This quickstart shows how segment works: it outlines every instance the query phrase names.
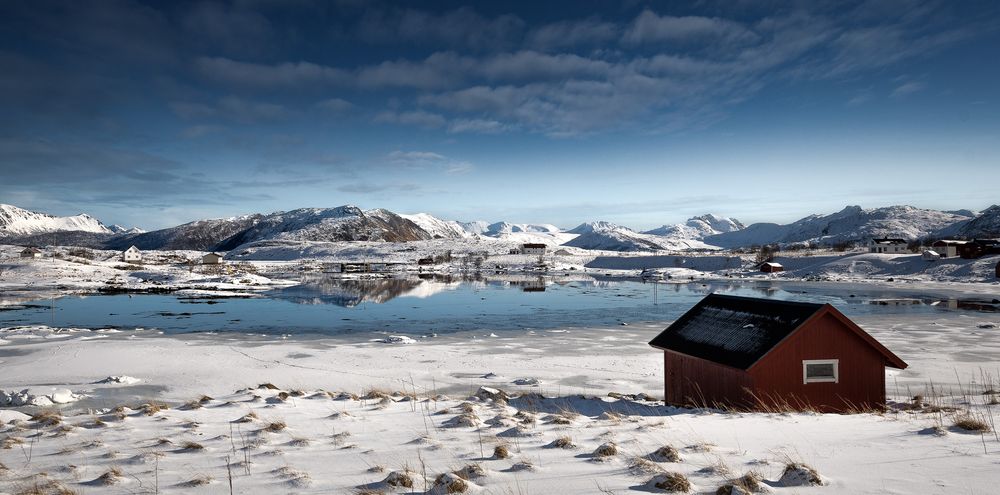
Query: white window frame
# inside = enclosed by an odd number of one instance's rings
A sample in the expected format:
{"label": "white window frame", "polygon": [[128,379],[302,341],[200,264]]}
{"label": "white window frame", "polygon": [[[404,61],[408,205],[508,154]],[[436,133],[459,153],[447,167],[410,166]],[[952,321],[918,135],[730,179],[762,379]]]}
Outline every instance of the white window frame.
{"label": "white window frame", "polygon": [[[816,383],[839,383],[839,359],[823,359],[821,360],[803,360],[803,368],[802,366],[803,380],[803,384]],[[831,363],[833,366],[833,377],[813,378],[809,378],[807,372],[808,365],[826,365]]]}

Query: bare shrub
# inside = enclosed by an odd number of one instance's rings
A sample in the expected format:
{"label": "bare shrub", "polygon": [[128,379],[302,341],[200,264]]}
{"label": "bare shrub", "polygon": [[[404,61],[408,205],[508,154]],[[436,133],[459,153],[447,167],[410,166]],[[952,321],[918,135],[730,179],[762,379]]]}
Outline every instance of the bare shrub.
{"label": "bare shrub", "polygon": [[493,458],[498,459],[507,459],[511,457],[507,444],[501,444],[494,447]]}
{"label": "bare shrub", "polygon": [[953,424],[956,427],[964,431],[980,433],[987,433],[991,431],[989,424],[981,418],[975,416],[970,413],[964,413],[955,417]]}
{"label": "bare shrub", "polygon": [[287,428],[287,424],[284,421],[278,420],[277,421],[273,421],[264,426],[261,431],[265,431],[267,432],[274,433],[282,431]]}
{"label": "bare shrub", "polygon": [[567,436],[561,436],[550,443],[546,447],[550,448],[573,449],[577,447],[572,441],[571,437]]}

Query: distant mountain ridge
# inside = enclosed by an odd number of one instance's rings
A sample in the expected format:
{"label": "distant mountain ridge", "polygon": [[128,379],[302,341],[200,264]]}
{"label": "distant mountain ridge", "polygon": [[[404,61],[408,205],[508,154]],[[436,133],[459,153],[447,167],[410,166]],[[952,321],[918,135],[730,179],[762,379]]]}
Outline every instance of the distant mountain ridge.
{"label": "distant mountain ridge", "polygon": [[96,219],[86,214],[64,217],[60,217],[31,211],[7,204],[0,204],[0,237],[26,236],[56,232],[72,231],[110,234],[114,232]]}
{"label": "distant mountain ridge", "polygon": [[0,204],[0,242],[12,244],[69,245],[110,249],[124,249],[133,244],[142,249],[232,250],[242,245],[262,241],[355,241],[400,242],[437,239],[493,238],[515,242],[541,242],[593,250],[642,251],[732,248],[766,244],[814,243],[828,245],[844,242],[864,242],[873,237],[899,237],[907,239],[954,237],[1000,237],[1000,206],[994,205],[980,213],[969,210],[940,211],[904,206],[893,206],[869,209],[853,205],[829,215],[811,215],[789,224],[759,223],[745,226],[737,220],[710,214],[693,217],[682,224],[667,225],[641,233],[607,221],[587,222],[565,231],[549,224],[443,220],[427,213],[399,214],[383,209],[364,210],[352,205],[329,208],[307,208],[267,214],[256,213],[237,217],[202,220],[148,232],[116,226],[108,227],[87,214],[68,217],[57,217]]}
{"label": "distant mountain ridge", "polygon": [[904,205],[865,209],[858,206],[849,206],[838,212],[827,215],[811,215],[790,224],[756,223],[737,231],[707,236],[705,242],[725,248],[743,247],[752,245],[773,244],[816,243],[822,245],[830,245],[843,242],[864,242],[874,237],[892,237],[914,240],[926,237],[950,225],[969,220],[968,216],[934,210],[922,209]]}

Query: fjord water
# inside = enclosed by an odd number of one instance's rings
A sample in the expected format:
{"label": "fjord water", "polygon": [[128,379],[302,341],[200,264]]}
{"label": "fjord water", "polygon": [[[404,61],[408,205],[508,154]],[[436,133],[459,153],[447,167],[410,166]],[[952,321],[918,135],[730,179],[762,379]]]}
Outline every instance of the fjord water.
{"label": "fjord water", "polygon": [[849,316],[874,314],[883,315],[939,312],[996,311],[997,307],[989,301],[972,302],[949,299],[945,295],[930,296],[924,291],[856,285],[762,282],[645,283],[640,281],[543,279],[451,281],[412,279],[347,280],[332,278],[316,278],[288,288],[272,290],[252,297],[212,297],[192,295],[134,294],[71,296],[7,307],[0,311],[0,327],[31,325],[84,328],[154,328],[169,333],[204,332],[239,332],[271,335],[288,334],[364,335],[384,332],[416,335],[476,330],[543,329],[608,326],[648,321],[665,322],[674,320],[710,292],[818,303],[831,303]]}

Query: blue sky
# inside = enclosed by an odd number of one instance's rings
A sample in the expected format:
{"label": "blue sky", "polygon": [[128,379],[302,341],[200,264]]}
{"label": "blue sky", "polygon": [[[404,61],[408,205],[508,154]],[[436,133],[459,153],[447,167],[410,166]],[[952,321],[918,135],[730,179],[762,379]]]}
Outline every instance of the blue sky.
{"label": "blue sky", "polygon": [[868,207],[903,204],[942,209],[983,208],[998,201],[996,174],[1000,164],[1000,3],[967,1],[748,2],[703,0],[692,2],[427,2],[238,0],[230,2],[46,1],[4,3],[0,8],[0,168],[0,202],[55,214],[91,213],[106,222],[155,229],[201,218],[348,204],[467,220],[547,222],[567,227],[597,218],[644,229],[710,212],[744,220],[788,222],[809,214],[833,212],[853,203]]}

